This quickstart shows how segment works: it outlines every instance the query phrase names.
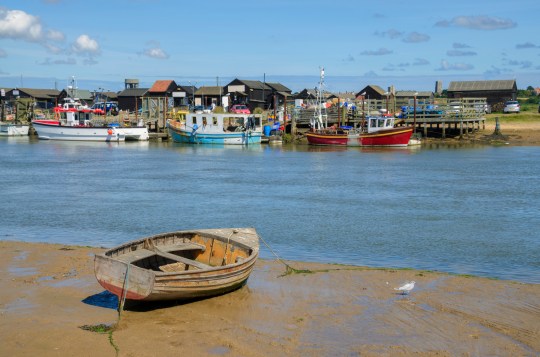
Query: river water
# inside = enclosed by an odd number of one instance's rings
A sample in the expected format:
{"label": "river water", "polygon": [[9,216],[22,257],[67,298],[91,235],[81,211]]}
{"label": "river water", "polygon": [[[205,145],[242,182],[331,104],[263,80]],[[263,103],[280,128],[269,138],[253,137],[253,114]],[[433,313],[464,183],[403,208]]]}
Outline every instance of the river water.
{"label": "river water", "polygon": [[[397,149],[321,148],[304,145],[235,147],[231,146],[193,146],[164,142],[91,143],[40,141],[33,138],[0,138],[0,164],[2,187],[0,210],[0,239],[109,247],[144,236],[180,229],[254,226],[277,255],[286,260],[309,261],[379,267],[415,268],[540,283],[540,147],[447,146]],[[275,258],[272,253],[261,241],[261,258]]]}

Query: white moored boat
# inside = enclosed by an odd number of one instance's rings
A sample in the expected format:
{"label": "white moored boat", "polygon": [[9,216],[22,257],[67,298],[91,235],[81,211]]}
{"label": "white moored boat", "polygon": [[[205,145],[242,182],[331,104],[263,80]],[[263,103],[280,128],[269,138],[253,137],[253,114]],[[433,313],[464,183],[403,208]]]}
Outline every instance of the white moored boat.
{"label": "white moored boat", "polygon": [[29,125],[25,124],[5,123],[0,123],[0,136],[27,136],[29,132]]}

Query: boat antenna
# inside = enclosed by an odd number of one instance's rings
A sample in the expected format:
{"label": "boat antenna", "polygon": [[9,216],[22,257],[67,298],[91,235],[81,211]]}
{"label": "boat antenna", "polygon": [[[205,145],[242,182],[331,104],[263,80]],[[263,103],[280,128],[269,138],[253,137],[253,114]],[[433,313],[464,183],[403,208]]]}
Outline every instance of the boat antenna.
{"label": "boat antenna", "polygon": [[72,76],[70,82],[70,83],[68,86],[69,94],[71,98],[76,98],[76,94],[77,89],[76,85],[75,76]]}

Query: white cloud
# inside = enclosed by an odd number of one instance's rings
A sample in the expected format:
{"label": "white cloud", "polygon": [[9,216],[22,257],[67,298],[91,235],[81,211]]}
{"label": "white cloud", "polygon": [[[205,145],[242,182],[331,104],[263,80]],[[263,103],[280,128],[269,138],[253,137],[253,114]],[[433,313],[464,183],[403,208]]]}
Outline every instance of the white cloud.
{"label": "white cloud", "polygon": [[385,48],[380,48],[380,49],[373,51],[368,51],[368,50],[361,52],[361,55],[376,56],[383,55],[387,55],[393,53],[393,51]]}
{"label": "white cloud", "polygon": [[426,42],[430,40],[430,36],[426,34],[422,34],[417,32],[413,32],[409,34],[403,39],[403,42],[412,43]]}
{"label": "white cloud", "polygon": [[526,69],[534,67],[531,61],[524,61],[512,60],[508,60],[510,61],[505,61],[508,65],[512,66],[516,66],[522,69]]}
{"label": "white cloud", "polygon": [[169,55],[159,47],[159,44],[156,44],[156,46],[152,48],[146,49],[143,52],[143,54],[149,57],[159,59],[165,59],[169,58]]}
{"label": "white cloud", "polygon": [[76,65],[77,63],[75,59],[74,58],[70,58],[63,60],[61,59],[53,60],[49,58],[47,58],[42,62],[38,64],[43,65]]}
{"label": "white cloud", "polygon": [[511,20],[507,19],[503,19],[495,17],[483,16],[459,16],[454,18],[451,20],[445,20],[437,22],[434,26],[443,27],[460,27],[479,30],[494,30],[514,28],[518,25]]}
{"label": "white cloud", "polygon": [[477,54],[477,53],[473,51],[468,51],[460,50],[454,49],[456,50],[448,50],[447,53],[448,56],[476,56]]}
{"label": "white cloud", "polygon": [[516,45],[516,49],[523,49],[536,48],[540,48],[540,45],[536,45],[530,42],[526,42],[526,43]]}
{"label": "white cloud", "polygon": [[453,43],[452,47],[455,49],[459,49],[470,48],[470,46],[466,44],[462,43]]}
{"label": "white cloud", "polygon": [[383,31],[384,32],[377,31],[373,34],[380,37],[387,37],[391,39],[395,39],[401,37],[403,33],[399,31],[394,29],[389,29],[391,30]]}
{"label": "white cloud", "polygon": [[43,28],[39,18],[20,10],[11,10],[3,8],[0,8],[0,38],[21,39],[28,41],[35,42],[42,40],[43,36]]}
{"label": "white cloud", "polygon": [[414,62],[413,63],[414,66],[419,66],[428,65],[430,62],[426,59],[420,58],[416,58]]}
{"label": "white cloud", "polygon": [[435,70],[440,71],[451,71],[456,70],[461,71],[470,70],[474,68],[472,65],[464,63],[449,63],[448,61],[444,60],[442,61],[441,62],[441,66],[437,69]]}
{"label": "white cloud", "polygon": [[83,34],[84,35],[80,35],[72,45],[72,49],[75,53],[83,55],[87,54],[91,55],[100,53],[100,48],[98,42],[87,35]]}
{"label": "white cloud", "polygon": [[45,44],[44,43],[44,47],[48,50],[47,51],[54,54],[61,54],[65,50],[61,48],[52,44],[47,44],[49,43]]}
{"label": "white cloud", "polygon": [[59,31],[55,30],[49,30],[51,29],[47,30],[47,36],[46,34],[47,39],[54,41],[60,42],[65,40],[65,37],[63,33]]}

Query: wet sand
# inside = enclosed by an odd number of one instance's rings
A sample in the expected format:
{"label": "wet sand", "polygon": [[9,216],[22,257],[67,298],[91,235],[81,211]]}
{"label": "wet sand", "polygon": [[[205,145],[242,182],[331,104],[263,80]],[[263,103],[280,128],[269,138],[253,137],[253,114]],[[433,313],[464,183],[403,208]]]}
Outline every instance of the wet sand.
{"label": "wet sand", "polygon": [[[289,262],[295,269],[309,269],[314,273],[283,276],[285,266],[277,261],[259,260],[247,284],[237,291],[218,297],[178,305],[132,305],[118,317],[116,298],[104,292],[93,276],[93,255],[101,249],[50,244],[0,241],[1,288],[0,293],[0,356],[116,356],[140,356],[335,356],[339,355],[386,356],[494,356],[536,356],[540,354],[540,285],[410,270],[386,270],[347,266]],[[117,328],[111,333],[99,333],[80,329],[82,325],[117,324]],[[416,288],[408,295],[401,295],[393,288],[407,280],[416,280]]]}

